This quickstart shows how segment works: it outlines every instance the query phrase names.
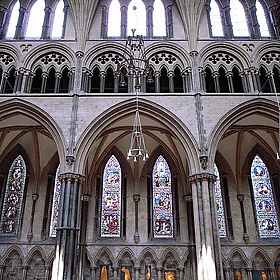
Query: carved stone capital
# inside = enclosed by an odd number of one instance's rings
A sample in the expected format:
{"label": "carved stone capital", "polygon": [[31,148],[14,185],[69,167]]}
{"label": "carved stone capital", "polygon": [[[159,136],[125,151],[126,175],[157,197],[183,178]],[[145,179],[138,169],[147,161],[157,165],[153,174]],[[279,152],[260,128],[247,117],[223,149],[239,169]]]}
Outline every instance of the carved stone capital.
{"label": "carved stone capital", "polygon": [[188,177],[190,182],[193,183],[201,181],[208,181],[215,182],[217,177],[216,176],[216,175],[208,173],[201,173],[197,174],[191,175]]}

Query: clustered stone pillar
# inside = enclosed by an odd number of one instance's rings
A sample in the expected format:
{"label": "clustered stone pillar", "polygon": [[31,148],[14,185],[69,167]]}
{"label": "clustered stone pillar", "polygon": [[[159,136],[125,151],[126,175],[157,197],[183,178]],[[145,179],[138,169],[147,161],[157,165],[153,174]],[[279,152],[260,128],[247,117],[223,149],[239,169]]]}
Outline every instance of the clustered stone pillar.
{"label": "clustered stone pillar", "polygon": [[59,178],[61,182],[61,195],[59,205],[60,205],[58,222],[55,255],[55,259],[53,264],[52,279],[61,280],[65,280],[76,279],[77,254],[78,248],[78,236],[80,228],[80,206],[82,185],[84,181],[84,177],[78,174],[68,173],[65,174],[61,174]]}
{"label": "clustered stone pillar", "polygon": [[215,205],[213,205],[213,198],[210,190],[213,186],[213,182],[215,179],[215,175],[207,173],[201,173],[190,176],[189,179],[192,184],[193,205],[194,213],[194,217],[197,217],[194,222],[195,234],[196,251],[198,279],[203,280],[213,279],[220,280],[222,279],[220,260],[219,249],[215,251],[214,247],[214,243],[219,246],[213,237],[213,220],[215,220]]}

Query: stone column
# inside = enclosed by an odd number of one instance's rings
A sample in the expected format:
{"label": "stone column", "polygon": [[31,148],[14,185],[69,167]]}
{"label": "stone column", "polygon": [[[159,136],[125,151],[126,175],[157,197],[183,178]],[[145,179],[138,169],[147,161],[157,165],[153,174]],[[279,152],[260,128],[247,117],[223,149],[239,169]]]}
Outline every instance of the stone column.
{"label": "stone column", "polygon": [[64,13],[63,23],[62,30],[62,34],[61,39],[64,39],[65,37],[67,23],[68,11],[69,7],[67,2],[68,1],[64,0],[64,4],[65,2],[63,11]]}
{"label": "stone column", "polygon": [[90,267],[91,277],[92,280],[95,280],[96,278],[96,267],[94,266],[95,267]]}
{"label": "stone column", "polygon": [[23,265],[22,268],[22,280],[26,280],[27,278],[27,273],[29,266],[27,265]]}
{"label": "stone column", "polygon": [[6,7],[0,6],[0,39],[3,39],[4,37],[4,26],[6,17],[7,9],[5,8]]}
{"label": "stone column", "polygon": [[6,87],[6,83],[9,76],[10,75],[6,72],[3,72],[2,74],[2,78],[0,86],[0,93],[4,93]]}
{"label": "stone column", "polygon": [[161,280],[162,278],[162,272],[163,268],[158,266],[156,268],[157,276],[157,280]]}
{"label": "stone column", "polygon": [[134,274],[136,276],[132,279],[136,280],[139,280],[139,277],[140,267],[134,267]]}
{"label": "stone column", "polygon": [[[216,229],[212,222],[215,218],[213,206],[213,195],[208,192],[213,188],[211,182],[215,179],[215,175],[207,173],[202,173],[190,176],[189,175],[189,179],[192,184],[193,205],[194,211],[194,217],[198,217],[194,222],[196,250],[197,264],[197,279],[202,280],[207,280],[211,279],[222,280],[220,270],[221,267],[218,252],[221,251],[219,247],[215,249],[213,242],[213,235],[212,228]],[[214,239],[215,246],[219,246],[217,245]],[[217,224],[217,221],[214,222]]]}
{"label": "stone column", "polygon": [[273,28],[274,29],[270,30],[272,35],[274,35],[275,38],[279,39],[280,37],[280,26],[278,21],[277,23],[277,13],[280,13],[278,9],[278,7],[279,6],[275,5],[269,8],[270,16],[273,27]]}
{"label": "stone column", "polygon": [[210,4],[206,4],[205,7],[206,9],[206,13],[208,25],[209,36],[212,37],[213,37],[212,29],[211,20],[210,14],[211,10]]}
{"label": "stone column", "polygon": [[41,93],[45,93],[46,87],[47,82],[48,74],[47,72],[43,72],[42,75],[42,82],[41,89]]}
{"label": "stone column", "polygon": [[147,21],[146,19],[147,25],[147,38],[153,38],[153,12],[154,10],[153,5],[148,5],[146,9],[146,13]]}
{"label": "stone column", "polygon": [[225,274],[225,280],[231,280],[230,277],[230,267],[226,266],[225,268],[224,266]]}
{"label": "stone column", "polygon": [[50,37],[49,31],[50,21],[50,17],[52,10],[51,8],[46,6],[44,10],[45,12],[43,25],[42,30],[41,39],[49,39]]}
{"label": "stone column", "polygon": [[36,193],[35,193],[33,194],[32,195],[32,207],[30,221],[29,230],[27,234],[28,243],[29,241],[30,243],[33,237],[33,227],[35,211],[36,203],[39,197],[40,196]]}
{"label": "stone column", "polygon": [[100,71],[100,93],[104,93],[105,89],[105,79],[106,75],[105,71]]}
{"label": "stone column", "polygon": [[249,280],[253,280],[253,277],[252,272],[253,268],[251,267],[247,267],[246,269],[247,275],[247,279]]}
{"label": "stone column", "polygon": [[16,75],[14,88],[13,93],[19,92],[21,91],[21,87],[23,79],[24,74],[24,70],[22,67],[16,71]]}
{"label": "stone column", "polygon": [[169,79],[169,91],[170,93],[174,93],[174,73],[173,71],[169,71],[167,75]]}
{"label": "stone column", "polygon": [[56,72],[55,75],[55,82],[54,93],[58,93],[60,88],[60,83],[62,75],[60,72]]}
{"label": "stone column", "polygon": [[155,93],[159,93],[160,91],[160,73],[159,71],[155,71],[154,73],[155,81]]}
{"label": "stone column", "polygon": [[51,270],[52,266],[50,265],[45,265],[45,280],[50,280],[51,272]]}
{"label": "stone column", "polygon": [[238,194],[237,197],[238,201],[239,201],[241,213],[243,228],[243,238],[246,244],[248,244],[249,240],[249,236],[247,232],[247,228],[245,215],[244,206],[243,201],[244,203],[244,194]]}
{"label": "stone column", "polygon": [[257,7],[253,6],[249,8],[249,10],[251,18],[251,27],[252,25],[251,36],[252,38],[257,39],[261,38],[260,26],[259,25],[256,12],[256,8]]}
{"label": "stone column", "polygon": [[24,7],[20,7],[19,11],[19,15],[17,24],[15,33],[15,37],[13,38],[18,39],[24,38],[23,37],[23,23],[25,18],[26,10]]}
{"label": "stone column", "polygon": [[260,81],[258,77],[259,75],[259,71],[254,67],[250,67],[249,71],[247,72],[246,70],[247,77],[249,84],[249,91],[252,92],[259,92],[259,91],[261,88]]}
{"label": "stone column", "polygon": [[126,38],[127,36],[127,7],[125,6],[121,6],[121,38]]}
{"label": "stone column", "polygon": [[166,19],[166,34],[168,38],[173,38],[173,20],[172,9],[172,5],[168,5],[165,9]]}
{"label": "stone column", "polygon": [[81,213],[81,228],[80,232],[79,249],[79,278],[77,279],[83,279],[83,274],[85,266],[86,256],[86,240],[87,226],[88,208],[89,210],[88,202],[89,204],[90,195],[86,194],[83,194],[81,200],[82,200]]}
{"label": "stone column", "polygon": [[138,219],[139,213],[138,208],[138,204],[140,200],[140,196],[139,194],[135,194],[134,196],[133,194],[133,199],[135,203],[135,225],[134,240],[137,245],[138,243],[140,238],[139,234],[138,223]]}
{"label": "stone column", "polygon": [[229,88],[229,92],[234,93],[233,81],[232,78],[233,74],[232,71],[228,71],[225,76],[226,76],[228,82]]}
{"label": "stone column", "polygon": [[113,280],[118,280],[118,273],[119,267],[113,267]]}
{"label": "stone column", "polygon": [[214,80],[214,84],[216,93],[220,93],[219,77],[219,73],[218,71],[214,71],[212,74],[212,76]]}
{"label": "stone column", "polygon": [[223,24],[225,32],[225,37],[228,39],[230,39],[234,37],[232,26],[231,18],[230,13],[230,6],[226,5],[228,6],[223,7],[223,14],[224,24]]}
{"label": "stone column", "polygon": [[68,173],[60,174],[59,178],[61,182],[61,192],[60,197],[57,233],[55,252],[55,258],[53,264],[52,279],[61,280],[66,280],[75,279],[76,275],[78,243],[78,233],[80,229],[80,205],[82,185],[84,181],[84,177],[78,174]]}
{"label": "stone column", "polygon": [[102,9],[101,24],[101,35],[100,33],[101,38],[105,39],[106,37],[107,39],[108,33],[108,12],[109,14],[108,7],[105,5],[101,5]]}
{"label": "stone column", "polygon": [[4,273],[6,266],[7,265],[2,265],[4,264],[0,265],[0,280],[3,280]]}

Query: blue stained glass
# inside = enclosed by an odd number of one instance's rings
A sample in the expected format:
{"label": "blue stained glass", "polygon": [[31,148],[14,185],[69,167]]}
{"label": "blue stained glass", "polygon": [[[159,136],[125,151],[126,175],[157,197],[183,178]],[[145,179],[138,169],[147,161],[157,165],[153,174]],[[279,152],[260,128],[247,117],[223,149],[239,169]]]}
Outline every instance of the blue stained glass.
{"label": "blue stained glass", "polygon": [[215,194],[217,210],[218,228],[220,237],[225,237],[227,236],[225,219],[224,212],[224,210],[222,196],[219,171],[215,163],[214,166],[214,172],[217,177],[215,184]]}
{"label": "blue stained glass", "polygon": [[257,154],[252,162],[251,169],[251,177],[253,189],[255,207],[256,211],[258,228],[259,236],[262,238],[271,238],[280,237],[279,232],[279,226],[277,214],[274,201],[273,192],[271,185],[270,179],[269,172],[265,164],[261,158]]}
{"label": "blue stained glass", "polygon": [[19,230],[22,212],[22,208],[25,185],[26,175],[26,166],[24,160],[20,154],[14,161],[9,170],[9,172],[6,186],[1,217],[0,228],[0,235],[16,236],[18,234]]}
{"label": "blue stained glass", "polygon": [[102,206],[101,215],[101,237],[120,237],[121,233],[121,169],[120,165],[118,161],[113,154],[108,161],[104,169],[103,178]]}
{"label": "blue stained glass", "polygon": [[56,231],[58,219],[59,208],[59,204],[61,187],[61,183],[58,178],[60,174],[60,166],[58,166],[56,173],[55,179],[55,183],[53,196],[52,209],[51,213],[50,232],[50,237],[56,237]]}
{"label": "blue stained glass", "polygon": [[162,155],[160,155],[154,164],[152,177],[153,181],[153,232],[155,238],[173,238],[173,221],[172,200],[171,173],[168,164]]}

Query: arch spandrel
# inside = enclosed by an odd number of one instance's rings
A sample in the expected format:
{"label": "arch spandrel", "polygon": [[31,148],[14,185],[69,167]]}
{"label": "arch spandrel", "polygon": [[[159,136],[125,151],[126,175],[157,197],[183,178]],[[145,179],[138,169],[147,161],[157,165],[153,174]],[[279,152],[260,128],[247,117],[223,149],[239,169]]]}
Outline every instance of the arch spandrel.
{"label": "arch spandrel", "polygon": [[[43,130],[45,129],[55,143],[57,151],[61,160],[63,166],[65,155],[65,139],[63,133],[61,129],[54,119],[45,111],[36,106],[36,105],[29,102],[14,98],[7,101],[0,103],[0,119],[5,122],[3,126],[3,130],[8,124],[8,120],[13,117],[18,116],[23,116],[22,120],[26,120],[30,119],[30,123],[33,127],[36,124],[41,125]],[[13,125],[17,125],[14,122]]]}
{"label": "arch spandrel", "polygon": [[[183,169],[187,167],[191,173],[195,170],[199,170],[198,156],[195,151],[197,151],[197,143],[194,136],[184,123],[170,112],[159,105],[149,101],[139,99],[139,109],[143,132],[149,154],[153,152],[159,142],[162,146],[171,141],[172,153],[177,156],[177,164],[184,165]],[[95,162],[103,151],[102,145],[109,146],[119,144],[125,158],[130,143],[133,121],[135,113],[135,98],[128,101],[123,102],[108,109],[98,116],[91,122],[80,136],[77,142],[76,154],[77,156],[75,166],[77,172],[83,174],[86,160],[91,153],[90,158],[95,158]],[[108,137],[112,137],[111,141]]]}

